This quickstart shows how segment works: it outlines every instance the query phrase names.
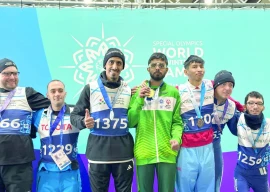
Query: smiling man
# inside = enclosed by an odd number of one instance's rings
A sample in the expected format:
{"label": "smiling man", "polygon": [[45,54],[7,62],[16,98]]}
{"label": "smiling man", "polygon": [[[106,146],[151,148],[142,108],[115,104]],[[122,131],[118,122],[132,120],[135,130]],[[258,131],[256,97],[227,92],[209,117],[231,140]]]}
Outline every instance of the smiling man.
{"label": "smiling man", "polygon": [[245,99],[246,112],[241,114],[238,123],[237,127],[238,145],[238,160],[234,175],[235,183],[235,191],[240,192],[247,192],[251,187],[254,192],[269,192],[268,179],[268,165],[270,157],[269,145],[270,139],[270,120],[265,118],[263,112],[264,108],[264,98],[259,92],[253,91],[248,93]]}
{"label": "smiling man", "polygon": [[105,71],[102,72],[96,81],[91,82],[85,86],[75,107],[71,115],[71,124],[80,129],[89,128],[90,132],[88,140],[86,155],[88,159],[91,188],[93,192],[107,192],[109,187],[110,175],[112,174],[115,184],[116,191],[127,192],[131,192],[131,187],[133,175],[133,148],[134,144],[132,135],[129,132],[128,125],[127,110],[130,102],[131,90],[120,75],[125,66],[125,56],[118,48],[110,48],[105,55],[103,64]]}
{"label": "smiling man", "polygon": [[17,65],[12,60],[4,58],[0,60],[0,91],[1,95],[0,100],[1,104],[0,115],[0,178],[0,191],[25,192],[31,191],[32,183],[32,162],[35,158],[32,140],[30,136],[32,120],[32,111],[47,107],[50,105],[50,101],[41,94],[30,87],[18,87],[19,77],[19,73]]}
{"label": "smiling man", "polygon": [[[65,104],[66,93],[64,84],[59,80],[53,80],[47,84],[47,98],[51,101],[51,105],[47,109],[43,109],[36,112],[34,118],[34,123],[40,136],[41,148],[40,147],[41,155],[41,159],[39,163],[37,179],[37,192],[43,192],[47,191],[54,192],[81,192],[81,184],[79,166],[77,159],[77,145],[79,133],[80,130],[70,124],[70,113],[72,109],[69,105]],[[53,157],[63,157],[57,159]]]}
{"label": "smiling man", "polygon": [[235,102],[229,99],[235,85],[235,80],[231,72],[225,70],[221,70],[215,75],[214,84],[214,110],[212,124],[214,131],[214,136],[213,145],[214,149],[215,167],[215,192],[219,192],[221,183],[223,168],[223,163],[221,143],[221,136],[223,130],[226,124],[230,130],[235,133],[240,112],[239,114],[236,110],[236,106]]}

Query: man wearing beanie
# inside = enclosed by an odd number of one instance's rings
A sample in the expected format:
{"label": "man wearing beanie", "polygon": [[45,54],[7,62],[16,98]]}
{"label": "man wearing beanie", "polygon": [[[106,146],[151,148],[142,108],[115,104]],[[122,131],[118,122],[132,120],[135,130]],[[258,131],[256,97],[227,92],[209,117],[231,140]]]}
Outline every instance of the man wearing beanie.
{"label": "man wearing beanie", "polygon": [[30,136],[31,132],[32,114],[33,110],[36,110],[48,107],[50,104],[49,100],[41,94],[30,87],[18,87],[19,77],[18,67],[14,62],[5,58],[0,60],[0,86],[1,98],[0,96],[1,104],[0,115],[1,119],[0,126],[0,171],[0,191],[21,192],[26,192],[31,191],[32,183],[32,162],[35,158],[32,140]]}
{"label": "man wearing beanie", "polygon": [[138,187],[140,192],[152,192],[154,180],[155,172],[157,173],[158,183],[158,192],[174,192],[174,187],[176,171],[176,161],[183,129],[183,124],[180,115],[180,97],[177,89],[174,87],[167,84],[163,80],[168,70],[168,61],[166,56],[162,53],[153,53],[149,59],[147,71],[150,73],[150,80],[146,82],[146,84],[139,88],[132,98],[129,111],[130,126],[132,127],[136,126],[136,139],[134,152],[135,154],[137,169]]}
{"label": "man wearing beanie", "polygon": [[118,48],[110,48],[105,55],[104,60],[104,67],[105,71],[102,72],[96,81],[91,82],[84,87],[71,115],[71,124],[80,129],[88,128],[90,131],[86,152],[89,164],[89,171],[91,188],[93,192],[107,192],[108,190],[111,173],[114,178],[114,180],[116,191],[127,192],[131,192],[131,187],[133,175],[133,150],[134,144],[132,135],[129,133],[127,112],[130,100],[131,90],[129,86],[125,83],[120,75],[125,66],[125,56]]}
{"label": "man wearing beanie", "polygon": [[231,72],[224,70],[222,70],[215,75],[214,84],[214,111],[213,115],[214,117],[212,123],[214,133],[213,148],[214,146],[215,169],[215,192],[219,192],[220,190],[221,181],[223,170],[223,162],[221,144],[221,135],[226,123],[231,132],[235,133],[236,128],[240,113],[237,112],[235,102],[230,99],[229,98],[235,85],[235,81],[233,77]]}
{"label": "man wearing beanie", "polygon": [[241,114],[237,126],[237,133],[234,134],[238,137],[238,159],[234,174],[235,191],[240,192],[245,192],[250,191],[250,188],[252,188],[254,192],[269,192],[268,179],[268,167],[270,156],[269,146],[270,138],[270,120],[265,118],[263,112],[264,108],[264,100],[262,95],[259,92],[253,91],[246,95],[245,100],[246,112]]}
{"label": "man wearing beanie", "polygon": [[184,63],[184,74],[188,77],[188,81],[184,84],[179,85],[179,89],[181,100],[181,109],[180,114],[184,123],[184,130],[182,138],[182,142],[177,161],[176,191],[179,192],[214,192],[214,167],[214,162],[213,143],[212,115],[214,108],[214,92],[212,82],[209,80],[203,79],[205,71],[203,59],[195,55],[191,55]]}

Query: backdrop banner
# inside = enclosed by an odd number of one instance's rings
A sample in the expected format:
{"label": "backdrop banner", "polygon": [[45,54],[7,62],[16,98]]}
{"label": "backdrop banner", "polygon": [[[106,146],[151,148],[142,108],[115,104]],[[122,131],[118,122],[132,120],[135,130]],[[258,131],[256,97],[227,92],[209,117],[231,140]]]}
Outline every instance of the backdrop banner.
{"label": "backdrop banner", "polygon": [[[20,72],[20,86],[30,86],[46,95],[47,83],[54,78],[65,82],[67,93],[66,103],[76,104],[81,91],[85,84],[95,80],[103,70],[103,60],[105,52],[111,47],[116,47],[122,50],[126,57],[125,70],[120,74],[132,87],[139,84],[150,77],[146,69],[150,55],[154,52],[161,52],[166,54],[169,60],[169,69],[165,81],[170,84],[177,85],[186,82],[187,78],[184,74],[183,62],[192,54],[198,55],[205,60],[206,78],[212,80],[217,72],[224,69],[232,72],[236,82],[232,97],[243,103],[245,95],[249,92],[255,90],[263,94],[267,106],[270,94],[266,87],[269,65],[269,50],[270,40],[269,36],[270,32],[270,12],[262,10],[179,10],[143,9],[139,10],[103,9],[74,9],[36,8],[0,8],[0,58],[9,58],[17,64]],[[222,146],[225,163],[221,191],[233,191],[233,171],[238,157],[236,153],[237,147],[237,139],[225,128],[222,138]],[[83,130],[79,137],[78,149],[80,154],[84,154],[86,146],[89,130]],[[87,181],[87,162],[84,155],[80,155],[82,178]],[[39,138],[33,140],[35,149],[39,150],[40,144]],[[89,185],[88,181],[83,184],[83,191],[89,191]],[[135,174],[133,186],[133,191],[137,191]],[[269,116],[269,109],[266,107],[264,112],[265,116]],[[130,132],[135,136],[135,130],[131,127]]]}

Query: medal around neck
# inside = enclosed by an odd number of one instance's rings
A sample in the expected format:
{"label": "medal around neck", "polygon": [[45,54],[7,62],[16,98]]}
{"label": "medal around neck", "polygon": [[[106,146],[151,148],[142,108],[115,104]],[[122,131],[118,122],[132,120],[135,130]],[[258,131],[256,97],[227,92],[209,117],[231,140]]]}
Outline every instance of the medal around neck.
{"label": "medal around neck", "polygon": [[197,125],[200,129],[204,124],[204,121],[201,117],[199,120],[198,118]]}
{"label": "medal around neck", "polygon": [[153,98],[153,97],[155,93],[156,92],[152,89],[150,89],[150,93],[148,97],[149,98]]}

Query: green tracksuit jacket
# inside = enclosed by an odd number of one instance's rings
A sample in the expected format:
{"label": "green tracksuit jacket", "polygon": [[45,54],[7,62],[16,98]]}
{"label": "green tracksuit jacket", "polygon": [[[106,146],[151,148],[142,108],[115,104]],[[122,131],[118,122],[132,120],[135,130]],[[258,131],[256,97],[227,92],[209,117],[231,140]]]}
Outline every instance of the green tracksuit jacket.
{"label": "green tracksuit jacket", "polygon": [[140,98],[139,95],[140,89],[133,95],[129,107],[128,115],[129,121],[129,127],[136,127],[136,134],[135,147],[134,151],[137,165],[143,165],[162,162],[171,163],[176,163],[176,159],[178,151],[171,150],[170,140],[176,140],[181,145],[181,138],[183,130],[183,125],[182,120],[180,116],[180,98],[178,90],[176,88],[165,83],[164,83],[160,88],[158,98],[154,99],[150,102],[143,98]]}

